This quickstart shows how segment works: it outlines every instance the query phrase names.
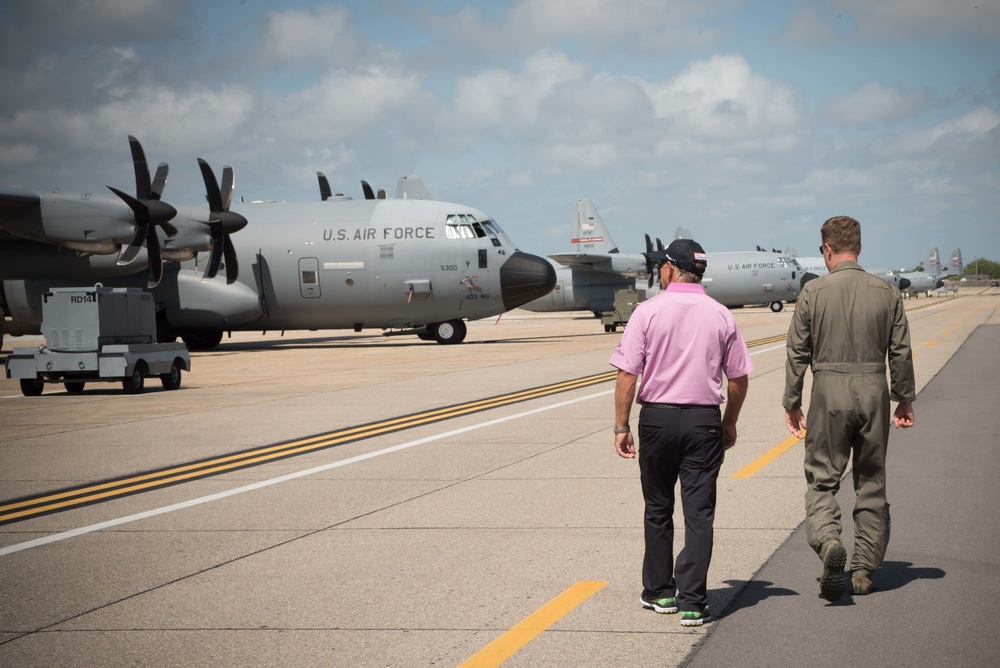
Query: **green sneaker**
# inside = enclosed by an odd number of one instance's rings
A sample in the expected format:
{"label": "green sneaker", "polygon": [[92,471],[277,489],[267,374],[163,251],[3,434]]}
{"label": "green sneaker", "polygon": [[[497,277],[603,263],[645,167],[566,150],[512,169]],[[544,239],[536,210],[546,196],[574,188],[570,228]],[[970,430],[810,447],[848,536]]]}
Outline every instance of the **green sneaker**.
{"label": "green sneaker", "polygon": [[660,614],[673,614],[678,612],[677,602],[676,597],[648,598],[643,594],[640,599],[643,608],[651,609]]}
{"label": "green sneaker", "polygon": [[711,621],[711,615],[708,607],[707,606],[701,610],[703,611],[685,611],[681,612],[681,617],[680,622],[682,626],[689,627],[701,626],[705,622]]}

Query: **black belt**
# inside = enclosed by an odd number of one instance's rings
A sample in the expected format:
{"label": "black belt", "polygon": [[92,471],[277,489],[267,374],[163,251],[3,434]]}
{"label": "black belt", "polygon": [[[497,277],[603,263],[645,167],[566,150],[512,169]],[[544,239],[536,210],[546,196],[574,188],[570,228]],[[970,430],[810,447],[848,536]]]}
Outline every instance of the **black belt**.
{"label": "black belt", "polygon": [[705,405],[697,404],[685,404],[663,403],[644,402],[642,406],[646,408],[663,409],[687,409],[710,408],[718,408],[718,405],[714,404]]}

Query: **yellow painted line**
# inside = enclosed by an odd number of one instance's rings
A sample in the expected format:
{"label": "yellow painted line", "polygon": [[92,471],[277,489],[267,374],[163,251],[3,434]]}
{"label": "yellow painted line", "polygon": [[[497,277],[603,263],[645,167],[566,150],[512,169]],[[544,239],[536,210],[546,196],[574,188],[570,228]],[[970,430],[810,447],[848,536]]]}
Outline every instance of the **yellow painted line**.
{"label": "yellow painted line", "polygon": [[925,347],[930,347],[936,344],[939,341],[936,339],[934,340],[932,340],[925,344]]}
{"label": "yellow painted line", "polygon": [[520,622],[460,665],[459,668],[494,668],[500,665],[525,645],[550,627],[588,598],[607,585],[605,581],[580,581],[568,588],[541,608]]}
{"label": "yellow painted line", "polygon": [[[199,479],[344,444],[433,423],[614,380],[618,371],[607,371],[597,374],[430,410],[272,445],[257,447],[234,453],[65,489],[0,502],[0,525],[42,515]],[[782,334],[748,343],[749,348],[786,339],[786,334]]]}
{"label": "yellow painted line", "polygon": [[757,459],[730,476],[732,478],[746,478],[750,477],[772,462],[789,449],[801,440],[797,437],[791,434],[788,438]]}

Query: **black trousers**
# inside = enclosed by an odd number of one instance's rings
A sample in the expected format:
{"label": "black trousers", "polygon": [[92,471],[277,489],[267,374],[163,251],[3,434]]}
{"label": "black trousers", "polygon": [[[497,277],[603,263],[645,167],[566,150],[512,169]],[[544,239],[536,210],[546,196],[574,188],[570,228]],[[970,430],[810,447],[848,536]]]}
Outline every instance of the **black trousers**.
{"label": "black trousers", "polygon": [[[707,605],[707,575],[712,555],[718,473],[725,458],[720,407],[642,407],[638,424],[639,443],[638,456],[645,507],[644,521],[645,551],[642,576],[645,596],[658,598],[677,596],[680,611],[697,611]],[[678,478],[681,483],[681,497],[685,526],[685,545],[674,562],[673,548],[674,530],[674,489]]]}

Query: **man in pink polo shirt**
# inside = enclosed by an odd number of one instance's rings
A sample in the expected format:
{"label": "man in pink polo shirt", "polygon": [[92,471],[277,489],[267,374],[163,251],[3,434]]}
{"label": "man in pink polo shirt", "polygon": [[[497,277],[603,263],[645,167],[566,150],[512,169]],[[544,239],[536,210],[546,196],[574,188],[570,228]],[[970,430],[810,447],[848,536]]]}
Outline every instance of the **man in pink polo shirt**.
{"label": "man in pink polo shirt", "polygon": [[[708,296],[700,283],[708,262],[703,248],[693,240],[677,239],[663,251],[651,252],[650,259],[656,264],[664,291],[636,307],[609,362],[618,370],[615,398],[615,449],[622,458],[636,458],[636,445],[628,423],[639,375],[638,403],[642,406],[638,423],[640,476],[644,500],[645,553],[642,570],[643,587],[641,605],[660,613],[680,613],[682,626],[699,626],[710,619],[707,595],[707,575],[712,554],[716,483],[726,450],[737,441],[736,423],[748,388],[748,375],[754,368],[744,340],[729,310]],[[679,477],[685,525],[685,545],[674,563],[673,546],[674,488]],[[727,377],[728,402],[723,394],[723,374]],[[719,407],[724,401],[727,407],[723,418]]]}

